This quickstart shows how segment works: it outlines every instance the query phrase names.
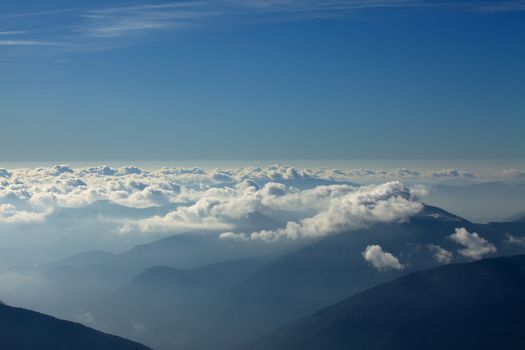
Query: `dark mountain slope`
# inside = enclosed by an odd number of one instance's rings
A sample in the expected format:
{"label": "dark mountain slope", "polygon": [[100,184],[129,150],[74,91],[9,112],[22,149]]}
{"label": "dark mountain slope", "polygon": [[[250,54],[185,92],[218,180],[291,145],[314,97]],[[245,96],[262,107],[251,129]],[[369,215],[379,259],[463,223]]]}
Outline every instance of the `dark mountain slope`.
{"label": "dark mountain slope", "polygon": [[[477,232],[492,242],[502,241],[505,235],[497,233],[482,225],[477,225],[438,208],[426,206],[424,211],[407,222],[398,224],[380,224],[369,228],[351,231],[331,236],[280,258],[255,273],[248,278],[232,292],[231,303],[228,307],[229,320],[236,325],[230,329],[237,329],[246,337],[252,336],[261,331],[269,331],[285,324],[306,316],[314,311],[371,287],[411,272],[427,269],[440,265],[428,247],[429,243],[438,245],[450,251],[456,251],[460,246],[447,238],[456,228],[464,227],[470,232]],[[364,260],[362,253],[369,244],[379,244],[387,251],[395,255],[406,268],[402,270],[379,271]],[[463,262],[467,259],[456,254],[454,261]],[[227,328],[223,333],[229,338]]]}
{"label": "dark mountain slope", "polygon": [[409,275],[360,293],[339,303],[319,311],[307,318],[273,332],[245,348],[254,350],[321,349],[379,349],[402,350],[419,349],[423,350],[440,349],[525,349],[525,298],[525,255],[490,259],[467,264],[453,264]]}
{"label": "dark mountain slope", "polygon": [[73,349],[78,350],[145,350],[150,349],[145,346],[119,337],[103,333],[76,323],[61,320],[39,313],[24,309],[12,307],[0,303],[0,348],[12,350],[69,350]]}

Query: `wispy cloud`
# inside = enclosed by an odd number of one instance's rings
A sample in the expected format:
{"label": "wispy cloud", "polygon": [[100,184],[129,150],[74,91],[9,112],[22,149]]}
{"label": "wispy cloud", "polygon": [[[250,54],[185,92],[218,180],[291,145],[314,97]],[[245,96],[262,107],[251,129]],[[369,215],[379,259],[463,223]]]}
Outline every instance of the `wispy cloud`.
{"label": "wispy cloud", "polygon": [[33,40],[0,40],[0,46],[60,46],[63,44],[52,42]]}
{"label": "wispy cloud", "polygon": [[39,11],[27,12],[8,14],[2,17],[11,18],[34,17],[43,16],[47,16],[61,14],[74,11],[74,9],[69,8],[65,8],[63,9],[47,10]]}
{"label": "wispy cloud", "polygon": [[143,33],[148,31],[185,28],[191,23],[212,16],[220,15],[207,7],[203,7],[200,2],[188,2],[190,3],[178,4],[148,5],[138,6],[116,7],[110,7],[92,10],[87,11],[81,15],[82,21],[77,28],[78,32],[85,35],[95,37],[120,37],[133,34]]}
{"label": "wispy cloud", "polygon": [[[213,26],[222,20],[230,23],[265,20],[276,20],[281,21],[339,17],[355,11],[379,9],[430,8],[447,8],[474,11],[518,11],[525,10],[525,0],[507,1],[468,1],[402,0],[191,0],[182,2],[142,3],[85,8],[68,8],[8,14],[0,16],[6,19],[19,19],[12,22],[13,27],[0,32],[0,36],[7,37],[27,33],[19,22],[31,25],[34,17],[47,18],[55,27],[49,31],[40,27],[40,38],[11,39],[2,41],[0,46],[55,46],[59,42],[63,50],[84,51],[110,49],[136,43],[135,38],[143,38],[150,34],[162,31],[188,30],[188,28]],[[60,27],[56,28],[56,23],[60,23]]]}
{"label": "wispy cloud", "polygon": [[27,33],[27,31],[0,31],[0,36],[10,36],[19,35]]}
{"label": "wispy cloud", "polygon": [[390,8],[427,7],[443,6],[443,3],[417,0],[278,0],[197,0],[185,2],[109,7],[90,10],[81,15],[83,22],[79,24],[80,32],[89,36],[102,37],[120,37],[157,30],[182,29],[201,24],[207,19],[254,19],[258,16],[270,16],[275,20],[291,20],[324,17],[343,16],[349,12],[367,9]]}

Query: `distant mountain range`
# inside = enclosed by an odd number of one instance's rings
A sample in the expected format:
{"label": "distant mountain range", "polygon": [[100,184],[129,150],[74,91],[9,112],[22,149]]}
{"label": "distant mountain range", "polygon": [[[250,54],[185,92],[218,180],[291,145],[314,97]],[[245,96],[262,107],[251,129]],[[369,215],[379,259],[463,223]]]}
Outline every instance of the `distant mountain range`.
{"label": "distant mountain range", "polygon": [[481,222],[500,221],[518,208],[525,208],[525,184],[509,184],[495,181],[491,182],[455,186],[442,184],[431,187],[429,193],[424,199],[428,203],[443,208],[467,218],[472,221]]}
{"label": "distant mountain range", "polygon": [[[375,225],[369,228],[347,232],[327,237],[295,250],[267,260],[237,259],[224,264],[213,264],[202,268],[183,271],[159,267],[147,270],[113,296],[94,308],[93,315],[97,326],[153,346],[159,349],[183,348],[188,349],[229,349],[289,323],[305,317],[319,309],[380,284],[410,273],[435,267],[448,262],[468,262],[471,258],[460,253],[463,246],[449,238],[457,228],[464,228],[469,232],[475,232],[495,248],[484,254],[490,256],[524,253],[525,247],[508,242],[508,234],[523,235],[525,225],[518,223],[475,224],[435,207],[427,206],[420,214],[403,223]],[[379,245],[399,259],[402,269],[379,270],[364,259],[363,252],[370,244]],[[451,255],[447,261],[438,261],[433,249],[438,246]]]}
{"label": "distant mountain range", "polygon": [[509,221],[516,222],[525,222],[525,213],[522,213],[514,215],[508,219]]}
{"label": "distant mountain range", "polygon": [[13,307],[0,303],[0,348],[8,350],[97,350],[146,350],[150,348],[135,342],[130,341],[116,336],[100,332],[77,323],[62,320],[36,312],[20,308]]}
{"label": "distant mountain range", "polygon": [[[176,235],[136,247],[124,253],[87,252],[38,268],[37,277],[46,281],[42,286],[48,290],[35,292],[35,300],[42,294],[41,303],[31,304],[31,308],[72,320],[80,320],[89,326],[138,341],[160,350],[176,349],[195,350],[223,350],[235,348],[278,328],[299,320],[321,309],[376,286],[414,272],[430,269],[447,263],[463,263],[483,257],[525,254],[525,223],[519,221],[476,224],[436,207],[426,205],[423,211],[404,222],[379,224],[314,240],[287,240],[277,243],[221,240],[215,232],[196,232]],[[239,220],[240,226],[273,228],[282,225],[255,211]],[[395,261],[394,267],[377,265],[365,258],[364,253],[372,245]],[[457,229],[464,229],[464,241],[451,239]]]}
{"label": "distant mountain range", "polygon": [[247,350],[280,350],[297,349],[306,350],[329,349],[333,350],[360,349],[374,350],[457,349],[525,349],[525,297],[525,255],[488,259],[466,264],[453,264],[408,275],[357,294],[343,301],[319,311],[304,319],[277,330],[243,348]]}
{"label": "distant mountain range", "polygon": [[[54,299],[55,304],[45,303],[44,312],[57,312],[60,316],[69,317],[68,315],[81,313],[84,308],[90,308],[126,284],[143,271],[156,266],[163,266],[178,269],[192,269],[229,260],[242,259],[262,255],[280,255],[302,246],[306,242],[283,242],[284,244],[269,244],[262,242],[242,242],[230,240],[223,240],[219,238],[219,232],[207,232],[203,231],[175,235],[145,244],[139,245],[123,253],[116,254],[100,251],[87,252],[75,255],[54,263],[40,266],[37,273],[44,277],[54,289],[52,293],[59,296]],[[272,229],[282,225],[261,214],[254,212],[239,219],[239,227],[250,227],[250,230],[265,227]]]}
{"label": "distant mountain range", "polygon": [[[98,326],[118,334],[128,334],[134,339],[142,339],[160,349],[192,349],[198,343],[213,347],[209,342],[217,338],[217,330],[223,327],[215,327],[212,323],[219,322],[224,313],[230,287],[239,283],[274,260],[275,256],[263,256],[227,261],[187,270],[159,266],[148,269],[141,273],[127,285],[95,308],[92,313]],[[225,325],[231,321],[225,319]]]}
{"label": "distant mountain range", "polygon": [[[114,254],[101,251],[87,252],[72,256],[53,264],[44,266],[45,269],[50,270],[61,266],[80,267],[100,265],[118,268],[124,271],[131,271],[135,274],[146,268],[158,265],[162,265],[180,268],[193,268],[231,259],[249,257],[266,250],[268,252],[279,250],[278,247],[256,242],[245,243],[229,240],[221,240],[217,234],[221,232],[207,231],[200,231],[170,236],[150,243],[139,245],[121,254]],[[245,230],[249,232],[265,229],[275,229],[284,225],[258,212],[252,212],[237,220],[236,225],[239,231]],[[282,252],[294,244],[285,244]]]}

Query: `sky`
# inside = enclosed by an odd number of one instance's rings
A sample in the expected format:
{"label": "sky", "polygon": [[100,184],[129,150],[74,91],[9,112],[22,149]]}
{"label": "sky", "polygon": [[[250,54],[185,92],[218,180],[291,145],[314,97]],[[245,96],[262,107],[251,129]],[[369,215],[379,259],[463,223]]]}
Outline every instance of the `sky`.
{"label": "sky", "polygon": [[525,1],[293,0],[83,1],[77,0],[23,1],[1,1],[0,7],[0,162],[148,160],[299,159],[525,159],[525,68]]}

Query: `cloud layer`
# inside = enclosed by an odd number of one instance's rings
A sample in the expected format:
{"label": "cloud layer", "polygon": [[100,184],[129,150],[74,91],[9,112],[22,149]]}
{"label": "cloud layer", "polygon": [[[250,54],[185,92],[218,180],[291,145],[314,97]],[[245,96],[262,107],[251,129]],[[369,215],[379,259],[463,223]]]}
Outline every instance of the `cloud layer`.
{"label": "cloud layer", "polygon": [[[265,167],[245,167],[226,169],[213,169],[170,167],[152,170],[129,166],[118,168],[104,166],[73,168],[66,165],[57,165],[52,167],[28,169],[0,169],[0,225],[18,225],[41,224],[77,209],[76,215],[83,215],[80,210],[105,205],[94,220],[104,220],[114,225],[114,231],[122,234],[133,233],[171,233],[208,230],[222,232],[222,239],[275,241],[281,239],[317,238],[330,234],[367,226],[380,222],[397,222],[405,220],[422,209],[419,199],[427,193],[425,187],[416,184],[459,178],[478,179],[485,175],[450,169],[419,171],[402,168],[387,171],[366,169],[301,168],[277,165]],[[436,259],[447,259],[446,255],[434,248]],[[513,177],[522,175],[515,172],[505,171],[499,174]],[[262,215],[257,219],[247,217],[254,211]],[[402,183],[413,183],[408,186]]]}
{"label": "cloud layer", "polygon": [[417,194],[412,190],[405,187],[399,182],[389,182],[379,185],[371,185],[359,187],[344,185],[318,186],[314,189],[296,193],[289,193],[284,192],[272,195],[268,199],[275,207],[282,206],[287,203],[286,207],[312,211],[314,214],[297,221],[288,221],[284,227],[276,230],[263,230],[249,234],[228,232],[222,234],[220,238],[229,238],[273,241],[285,238],[291,239],[308,238],[318,238],[326,235],[363,227],[380,222],[389,222],[402,221],[422,210],[423,206],[417,199]]}

